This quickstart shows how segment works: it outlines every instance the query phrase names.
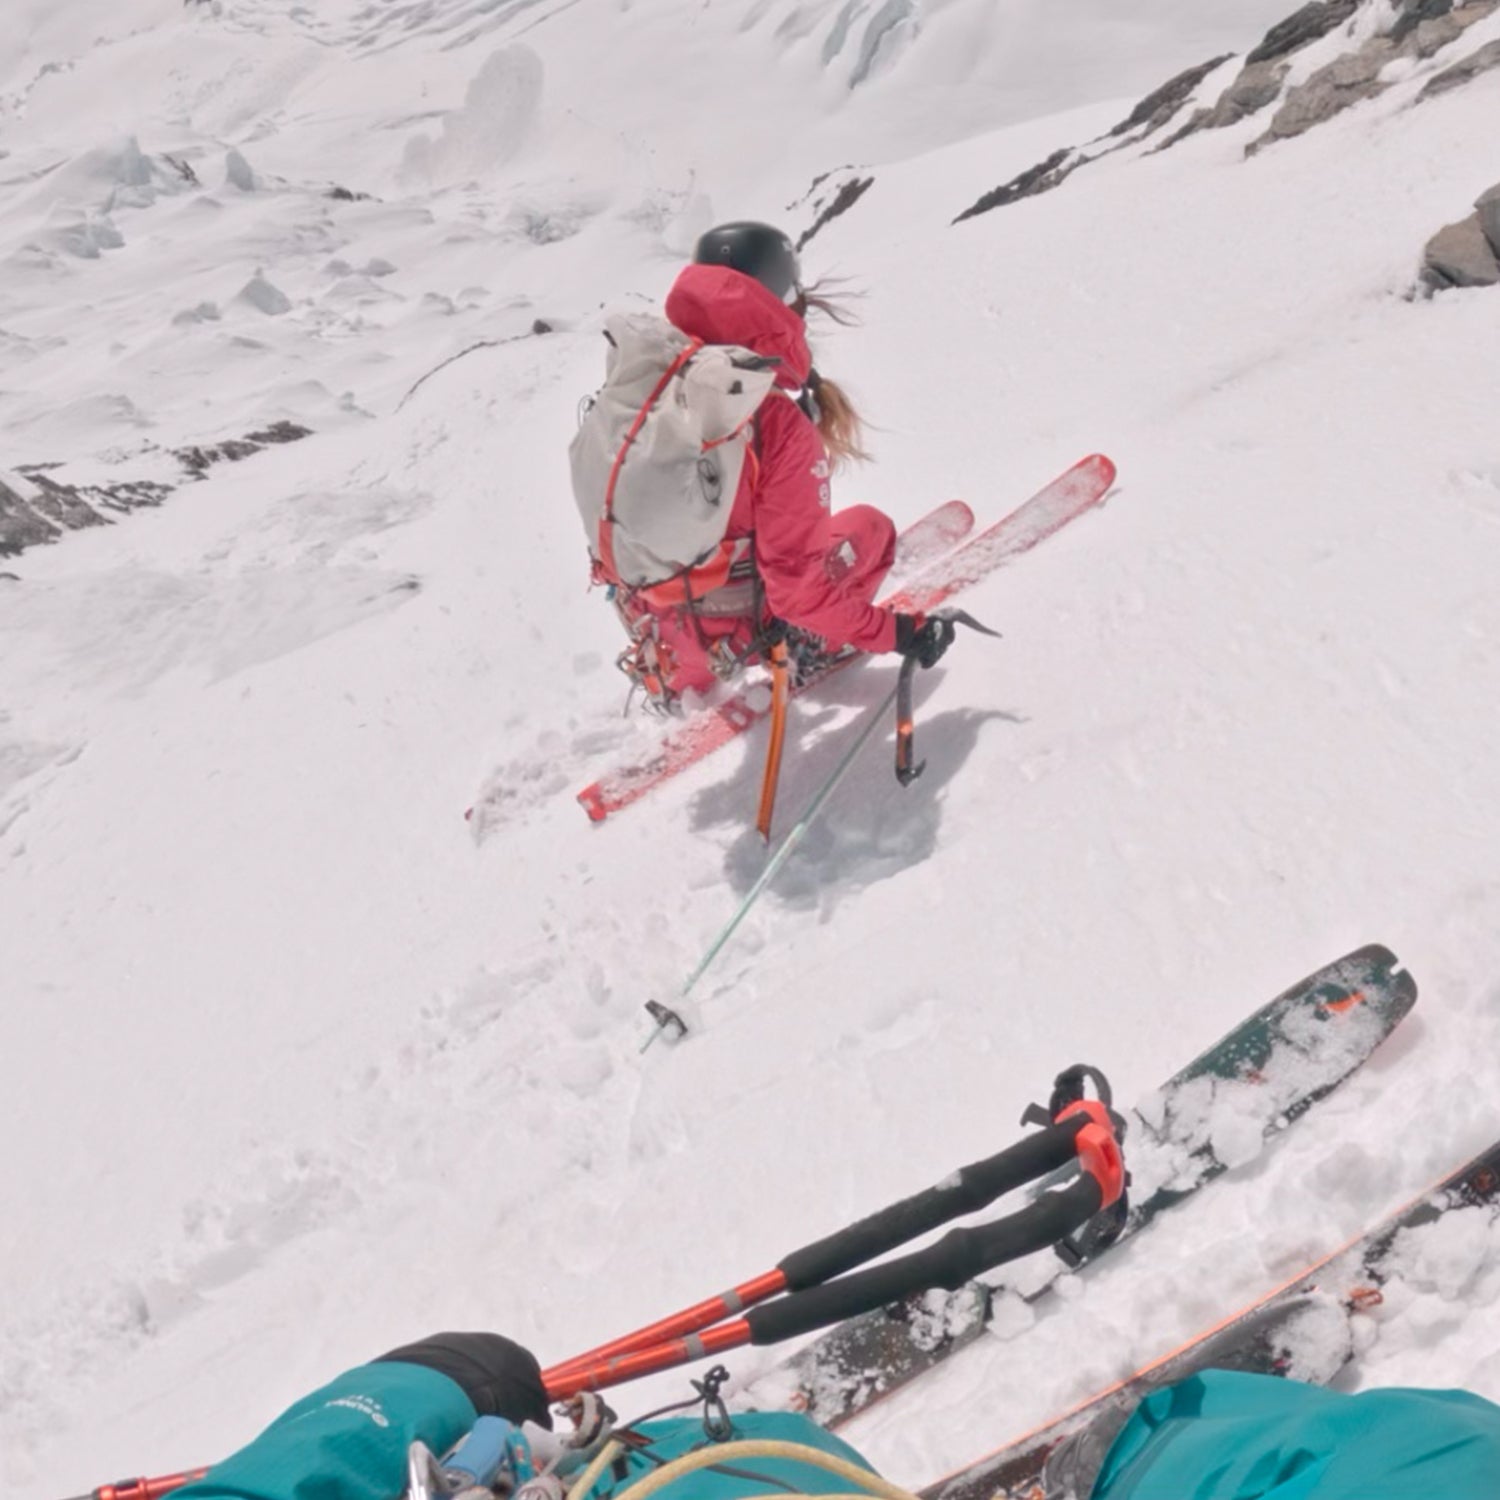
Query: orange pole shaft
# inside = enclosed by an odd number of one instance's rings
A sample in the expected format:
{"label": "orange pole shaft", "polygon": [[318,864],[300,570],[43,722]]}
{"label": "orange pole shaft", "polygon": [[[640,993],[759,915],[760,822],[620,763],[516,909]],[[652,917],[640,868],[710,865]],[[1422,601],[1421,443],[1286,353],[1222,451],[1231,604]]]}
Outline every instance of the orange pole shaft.
{"label": "orange pole shaft", "polygon": [[711,1298],[664,1319],[544,1370],[543,1381],[548,1387],[579,1369],[602,1364],[625,1355],[665,1343],[699,1331],[785,1290],[786,1282],[783,1272],[776,1270],[736,1286],[730,1292]]}
{"label": "orange pole shaft", "polygon": [[769,651],[773,691],[769,741],[756,826],[763,839],[769,843],[780,771],[787,718],[788,682],[787,650],[784,641],[778,641]]}

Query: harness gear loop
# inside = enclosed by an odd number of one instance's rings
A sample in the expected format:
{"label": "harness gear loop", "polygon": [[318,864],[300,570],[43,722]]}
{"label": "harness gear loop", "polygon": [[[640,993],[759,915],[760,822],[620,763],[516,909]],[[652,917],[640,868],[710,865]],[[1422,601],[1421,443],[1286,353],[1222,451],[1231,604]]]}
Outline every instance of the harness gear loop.
{"label": "harness gear loop", "polygon": [[705,1434],[713,1443],[724,1443],[729,1441],[733,1434],[732,1423],[720,1393],[730,1377],[726,1367],[718,1365],[711,1368],[701,1380],[694,1380],[690,1382],[702,1399],[704,1407],[703,1424]]}

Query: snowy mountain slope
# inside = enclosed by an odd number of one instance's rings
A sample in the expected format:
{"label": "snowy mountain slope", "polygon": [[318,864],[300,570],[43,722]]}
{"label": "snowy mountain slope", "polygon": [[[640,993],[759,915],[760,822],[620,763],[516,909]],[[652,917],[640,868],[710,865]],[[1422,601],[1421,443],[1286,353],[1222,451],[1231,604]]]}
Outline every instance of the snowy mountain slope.
{"label": "snowy mountain slope", "polygon": [[[639,1058],[641,1000],[675,989],[760,868],[746,825],[758,770],[752,743],[603,830],[586,827],[570,791],[653,726],[620,718],[614,621],[583,588],[582,543],[558,476],[577,398],[599,378],[596,300],[662,291],[697,206],[618,232],[647,200],[637,180],[566,240],[499,230],[524,153],[469,187],[412,187],[399,202],[340,204],[307,187],[379,161],[390,191],[401,53],[376,53],[380,98],[322,69],[330,40],[283,29],[279,11],[224,7],[223,47],[259,48],[264,66],[176,53],[182,92],[226,113],[254,171],[303,183],[295,192],[172,194],[120,211],[126,247],[8,289],[5,325],[37,340],[98,297],[109,327],[6,398],[7,457],[24,416],[119,386],[174,439],[239,423],[295,377],[371,412],[212,476],[161,509],[23,556],[0,582],[0,842],[7,1005],[0,1012],[0,1256],[6,1289],[0,1399],[5,1484],[23,1498],[212,1458],[327,1371],[438,1324],[503,1327],[555,1359],[767,1265],[803,1241],[996,1147],[1059,1065],[1088,1057],[1130,1097],[1302,971],[1372,936],[1396,946],[1423,984],[1419,1014],[1376,1065],[1283,1144],[1074,1288],[1030,1339],[987,1344],[854,1435],[896,1479],[919,1481],[1046,1413],[1265,1286],[1490,1138],[1497,1033],[1494,719],[1497,617],[1488,563],[1500,506],[1486,366],[1500,302],[1482,292],[1406,302],[1424,237],[1490,182],[1494,80],[1414,110],[1394,94],[1244,162],[1251,122],[1140,160],[1106,159],[1056,193],[948,230],[947,219],[993,181],[1120,118],[1120,100],[881,165],[876,189],[814,241],[809,266],[859,274],[866,323],[819,346],[877,422],[881,464],[840,484],[905,518],[952,492],[992,515],[1095,446],[1121,463],[1118,497],[972,596],[1004,642],[967,643],[922,684],[923,781],[901,794],[875,747],[703,989],[702,1036]],[[1497,1397],[1494,1237],[1465,1224],[1461,1243],[1430,1247],[1365,1365],[1365,1378],[1466,1384]],[[292,290],[334,251],[356,269],[358,330],[330,334],[310,293],[285,320],[228,308],[205,345],[138,358],[229,248]],[[790,818],[838,752],[828,730],[880,696],[890,668],[871,663],[799,715],[781,803]],[[495,767],[509,767],[515,798],[499,835],[476,849],[459,814]],[[4,168],[75,119],[73,161],[96,135],[61,98],[46,130],[35,90]],[[457,162],[507,90],[479,88],[473,113],[417,128]],[[476,351],[401,398],[440,357],[558,310],[556,333]],[[476,316],[423,314],[420,291],[477,279]],[[291,76],[329,91],[308,114],[345,155],[316,159]],[[489,65],[443,44],[428,36],[456,98]],[[754,176],[705,166],[702,191],[721,211]],[[70,454],[114,438],[105,416],[86,416]],[[627,1412],[680,1385],[666,1376],[621,1398]],[[577,142],[539,130],[536,147],[563,163]]]}
{"label": "snowy mountain slope", "polygon": [[[1080,6],[1066,25],[1037,26],[1035,7],[958,4],[685,7],[677,0],[604,11],[559,5],[294,6],[250,0],[184,8],[164,0],[72,4],[26,9],[18,54],[0,60],[0,118],[12,121],[0,163],[0,419],[6,426],[5,466],[65,464],[53,477],[79,483],[78,460],[108,454],[119,477],[163,479],[161,449],[234,437],[282,419],[324,430],[385,410],[426,367],[481,338],[517,335],[540,316],[572,318],[632,283],[625,261],[659,269],[715,217],[714,193],[768,214],[847,154],[885,160],[1061,104],[1144,86],[1163,54],[1188,59],[1271,18],[1277,7],[1243,0],[1229,20],[1184,25],[1181,5],[1138,5],[1130,21],[1100,21],[1101,5]],[[735,107],[722,108],[725,78],[733,79]],[[702,113],[711,130],[682,128]]]}

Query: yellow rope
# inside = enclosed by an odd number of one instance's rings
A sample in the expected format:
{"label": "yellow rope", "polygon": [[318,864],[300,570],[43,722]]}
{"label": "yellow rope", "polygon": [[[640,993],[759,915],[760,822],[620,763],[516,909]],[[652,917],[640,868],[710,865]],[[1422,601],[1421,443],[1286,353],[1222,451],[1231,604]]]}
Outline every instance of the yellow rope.
{"label": "yellow rope", "polygon": [[570,1489],[566,1500],[583,1500],[599,1476],[615,1457],[624,1451],[624,1445],[618,1441],[613,1440],[607,1443]]}
{"label": "yellow rope", "polygon": [[[614,1500],[646,1500],[666,1485],[693,1472],[718,1465],[756,1459],[782,1459],[818,1467],[862,1488],[856,1496],[825,1496],[822,1500],[870,1500],[871,1495],[881,1500],[917,1500],[911,1494],[867,1470],[817,1448],[791,1442],[762,1439],[717,1444],[688,1453],[660,1467],[624,1491]],[[613,1442],[604,1449],[570,1490],[566,1500],[583,1500],[598,1477],[624,1446]],[[784,1500],[787,1492],[776,1498]]]}

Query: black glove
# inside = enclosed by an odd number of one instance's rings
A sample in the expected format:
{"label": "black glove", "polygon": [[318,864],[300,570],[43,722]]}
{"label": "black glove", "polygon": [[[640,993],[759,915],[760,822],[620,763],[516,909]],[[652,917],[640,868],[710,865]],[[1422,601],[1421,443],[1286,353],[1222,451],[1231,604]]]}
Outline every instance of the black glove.
{"label": "black glove", "polygon": [[952,620],[939,616],[930,617],[898,613],[896,617],[896,651],[903,656],[914,657],[924,669],[934,666],[952,643],[956,634],[956,626]]}
{"label": "black glove", "polygon": [[398,1362],[428,1367],[450,1378],[463,1389],[479,1415],[496,1415],[517,1424],[527,1419],[550,1430],[552,1424],[539,1364],[531,1352],[513,1341],[493,1333],[448,1332],[434,1335],[381,1356],[377,1362]]}

